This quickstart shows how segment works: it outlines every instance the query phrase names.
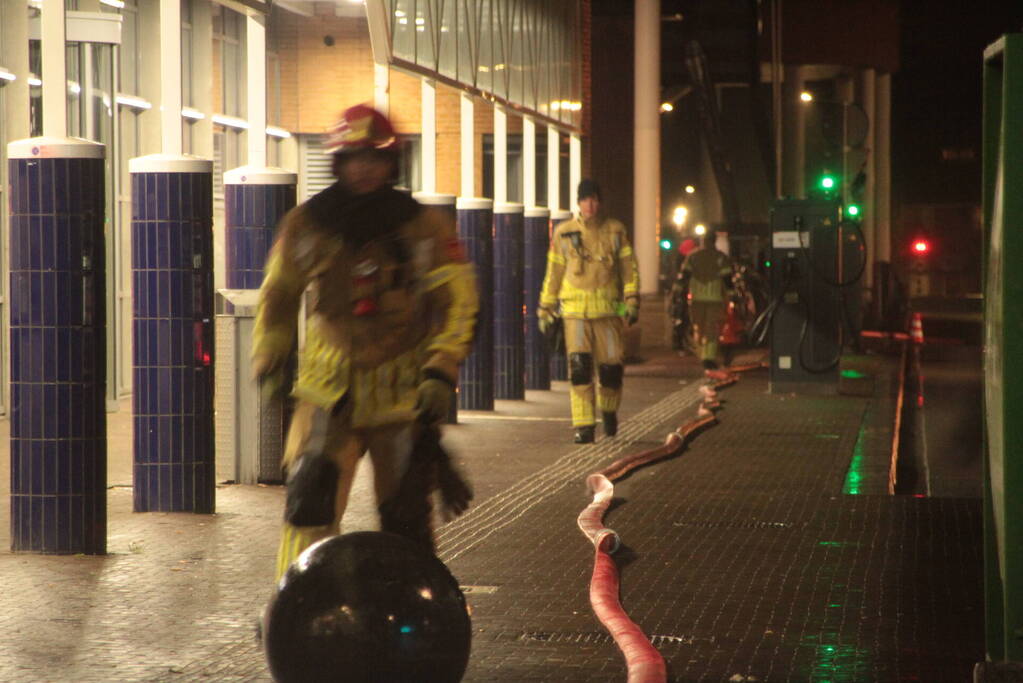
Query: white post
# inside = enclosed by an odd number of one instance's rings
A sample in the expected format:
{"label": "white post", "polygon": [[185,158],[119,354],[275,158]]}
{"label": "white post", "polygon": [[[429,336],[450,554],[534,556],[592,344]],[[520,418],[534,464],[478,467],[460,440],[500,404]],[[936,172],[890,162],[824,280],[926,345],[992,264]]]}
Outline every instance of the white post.
{"label": "white post", "polygon": [[496,104],[493,108],[494,112],[494,171],[493,175],[494,181],[494,202],[496,206],[507,202],[507,113],[504,107]]}
{"label": "white post", "polygon": [[534,118],[527,116],[523,116],[523,145],[522,149],[523,159],[523,203],[526,208],[533,208],[536,204],[536,128]]}
{"label": "white post", "polygon": [[266,95],[266,15],[253,13],[247,17],[247,116],[249,127],[247,132],[248,152],[248,165],[257,168],[265,167],[267,157],[266,132],[267,118]]}
{"label": "white post", "polygon": [[160,23],[159,30],[160,52],[160,109],[161,153],[179,157],[182,153],[182,131],[181,110],[182,104],[181,61],[181,21],[180,0],[160,0]]}
{"label": "white post", "polygon": [[436,86],[433,80],[422,78],[421,83],[421,164],[422,192],[430,194],[436,193]]}
{"label": "white post", "polygon": [[883,73],[876,76],[875,83],[874,118],[875,142],[874,162],[873,167],[875,176],[875,258],[879,261],[891,262],[891,179],[890,156],[891,74]]}
{"label": "white post", "polygon": [[641,294],[657,293],[659,262],[657,248],[660,177],[660,132],[659,109],[660,77],[660,0],[637,0],[635,4],[634,117],[634,237],[641,284]]}
{"label": "white post", "polygon": [[581,151],[581,140],[577,133],[570,136],[569,156],[570,162],[570,180],[569,184],[570,206],[575,206],[577,203],[577,194],[579,182],[581,181],[582,158]]}
{"label": "white post", "polygon": [[[57,1],[42,2],[41,17],[41,52],[43,116],[43,136],[58,138],[67,138],[67,100],[65,7],[63,2]],[[15,10],[11,5],[10,10]]]}
{"label": "white post", "polygon": [[389,117],[389,67],[385,64],[374,64],[374,107],[384,115]]}
{"label": "white post", "polygon": [[547,161],[548,207],[552,213],[560,210],[560,133],[553,125],[547,124]]}
{"label": "white post", "polygon": [[475,173],[474,164],[475,160],[474,137],[474,104],[470,94],[464,92],[460,94],[461,160],[461,188],[460,192],[462,197],[468,198],[475,196]]}

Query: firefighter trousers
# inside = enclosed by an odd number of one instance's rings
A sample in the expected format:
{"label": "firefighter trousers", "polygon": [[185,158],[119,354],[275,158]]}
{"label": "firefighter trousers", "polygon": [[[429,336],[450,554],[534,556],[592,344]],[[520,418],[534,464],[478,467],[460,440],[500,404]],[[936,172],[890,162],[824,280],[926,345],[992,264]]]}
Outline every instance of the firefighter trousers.
{"label": "firefighter trousers", "polygon": [[[588,319],[565,318],[564,322],[566,349],[568,357],[572,422],[575,427],[595,425],[594,399],[599,410],[603,412],[617,412],[620,403],[623,378],[623,345],[624,323],[621,317]],[[595,377],[599,385],[595,397],[594,381]]]}
{"label": "firefighter trousers", "polygon": [[[322,526],[296,526],[285,521],[282,530],[276,565],[276,581],[280,580],[290,564],[309,546],[319,540],[339,533],[341,519],[345,511],[359,460],[368,451],[373,472],[373,482],[376,501],[381,513],[381,529],[407,536],[432,548],[431,509],[428,487],[420,487],[417,500],[395,501],[402,478],[411,463],[414,425],[410,422],[391,423],[373,427],[355,428],[351,426],[352,409],[348,407],[328,416],[323,440],[322,453],[336,465],[337,483],[332,522]],[[285,469],[306,451],[310,440],[316,438],[316,421],[324,416],[323,409],[309,402],[299,400],[295,408],[286,441],[283,463]],[[410,509],[415,520],[412,525],[396,523],[391,517],[400,516],[407,522]],[[399,515],[385,511],[394,509],[394,502],[401,502]],[[289,497],[294,494],[289,483]]]}

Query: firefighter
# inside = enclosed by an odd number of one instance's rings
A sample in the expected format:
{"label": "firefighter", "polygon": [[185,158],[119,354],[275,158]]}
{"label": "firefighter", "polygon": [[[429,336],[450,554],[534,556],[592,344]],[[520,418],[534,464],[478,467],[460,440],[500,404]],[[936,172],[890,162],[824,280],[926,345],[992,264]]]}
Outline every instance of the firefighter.
{"label": "firefighter", "polygon": [[714,246],[715,234],[708,231],[702,238],[702,246],[688,256],[681,267],[681,287],[690,291],[690,317],[701,363],[706,370],[717,369],[718,340],[725,314],[725,291],[732,288],[732,264],[730,258]]}
{"label": "firefighter", "polygon": [[317,540],[338,533],[358,460],[368,451],[373,468],[375,493],[383,530],[401,533],[433,551],[429,486],[406,486],[402,475],[417,468],[412,446],[419,427],[433,428],[447,415],[459,364],[469,350],[477,307],[474,275],[457,238],[453,220],[439,209],[425,207],[393,187],[398,165],[398,139],[387,117],[364,104],[348,108],[326,137],[336,183],[287,213],[280,222],[277,239],[269,254],[256,317],[252,357],[257,380],[277,380],[296,344],[296,327],[300,304],[308,286],[306,333],[292,394],[296,401],[282,460],[287,476],[287,502],[276,568],[278,580],[301,551]]}
{"label": "firefighter", "polygon": [[[538,316],[541,331],[545,333],[559,315],[563,320],[569,371],[571,410],[576,443],[592,443],[595,438],[595,418],[594,401],[601,412],[605,435],[615,436],[618,425],[617,412],[619,407],[623,380],[623,334],[625,325],[636,324],[639,313],[639,284],[636,260],[624,226],[617,220],[603,216],[600,210],[601,192],[596,182],[585,178],[578,186],[578,215],[556,226],[551,239],[546,272],[539,303]],[[595,397],[594,374],[599,384]]]}

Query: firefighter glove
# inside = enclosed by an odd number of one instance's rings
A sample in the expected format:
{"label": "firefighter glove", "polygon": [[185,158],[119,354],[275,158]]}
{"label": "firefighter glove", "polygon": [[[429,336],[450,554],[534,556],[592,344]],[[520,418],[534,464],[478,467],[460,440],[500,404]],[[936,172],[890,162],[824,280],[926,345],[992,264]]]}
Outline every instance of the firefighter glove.
{"label": "firefighter glove", "polygon": [[637,301],[633,300],[629,300],[626,305],[625,315],[626,321],[629,326],[635,325],[638,321],[639,315],[639,305]]}
{"label": "firefighter glove", "polygon": [[452,386],[450,382],[436,377],[427,377],[418,385],[416,408],[422,421],[431,424],[440,422],[446,418],[450,408],[452,391]]}
{"label": "firefighter glove", "polygon": [[546,336],[552,327],[557,316],[551,309],[540,307],[537,312],[538,320],[538,328],[542,335]]}

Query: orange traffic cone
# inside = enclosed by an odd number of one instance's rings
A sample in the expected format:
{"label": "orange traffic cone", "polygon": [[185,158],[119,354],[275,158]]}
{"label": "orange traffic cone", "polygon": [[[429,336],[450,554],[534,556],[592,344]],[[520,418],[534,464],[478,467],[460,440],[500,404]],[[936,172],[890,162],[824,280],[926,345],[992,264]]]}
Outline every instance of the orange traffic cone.
{"label": "orange traffic cone", "polygon": [[735,302],[731,300],[728,304],[726,316],[719,337],[719,343],[726,345],[736,345],[740,343],[741,322],[738,319]]}
{"label": "orange traffic cone", "polygon": [[922,317],[920,313],[914,313],[912,320],[910,337],[913,343],[918,344],[924,344],[924,339],[922,323]]}

